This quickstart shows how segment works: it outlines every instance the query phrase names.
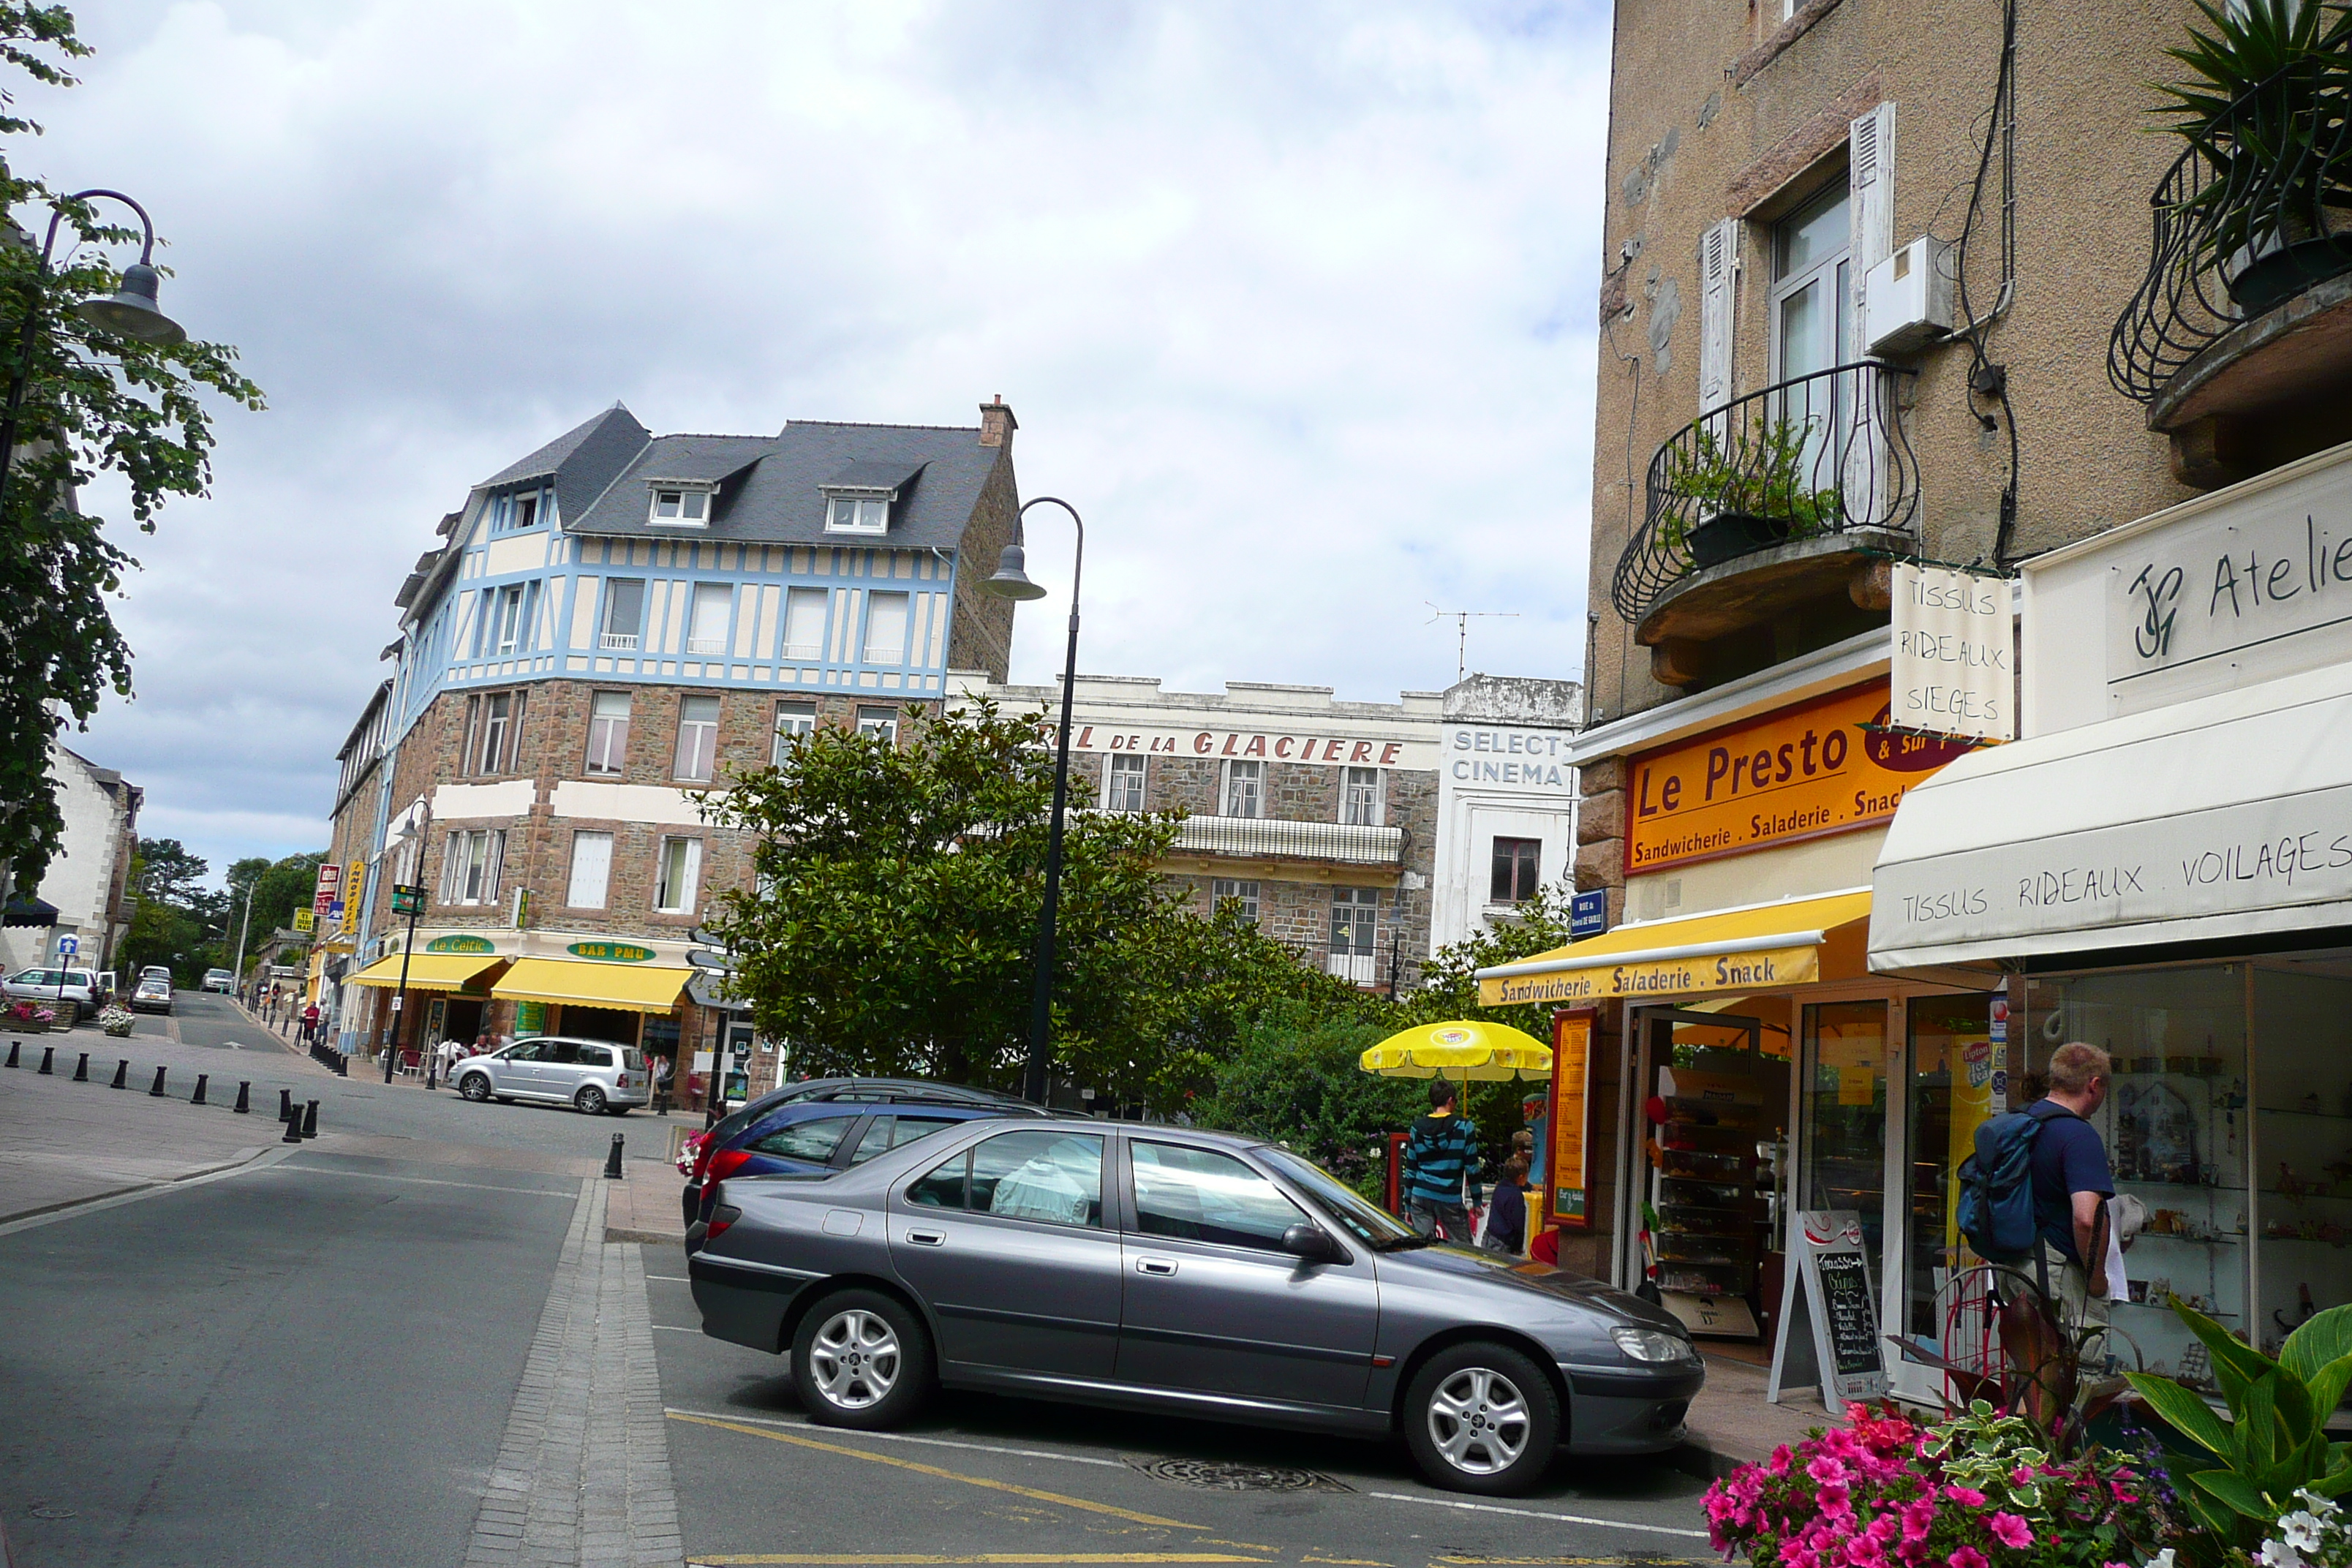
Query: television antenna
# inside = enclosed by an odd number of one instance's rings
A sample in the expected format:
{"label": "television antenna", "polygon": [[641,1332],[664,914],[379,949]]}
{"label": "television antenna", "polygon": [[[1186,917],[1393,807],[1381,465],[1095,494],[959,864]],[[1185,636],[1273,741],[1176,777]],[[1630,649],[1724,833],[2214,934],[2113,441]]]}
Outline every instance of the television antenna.
{"label": "television antenna", "polygon": [[1457,621],[1457,683],[1466,675],[1466,623],[1469,618],[1518,618],[1519,612],[1483,612],[1441,609],[1433,603],[1424,601],[1433,613],[1428,625],[1449,616]]}

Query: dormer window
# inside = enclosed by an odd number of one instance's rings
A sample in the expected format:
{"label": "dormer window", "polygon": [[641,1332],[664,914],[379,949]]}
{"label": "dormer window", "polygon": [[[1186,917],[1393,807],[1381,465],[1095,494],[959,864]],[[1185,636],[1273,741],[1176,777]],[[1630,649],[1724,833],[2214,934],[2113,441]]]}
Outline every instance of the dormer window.
{"label": "dormer window", "polygon": [[505,533],[531,529],[539,525],[543,519],[548,499],[544,491],[531,490],[500,497],[490,503],[491,529],[494,533]]}
{"label": "dormer window", "polygon": [[874,495],[832,494],[829,499],[825,528],[828,532],[879,535],[887,532],[890,495]]}
{"label": "dormer window", "polygon": [[656,482],[652,489],[648,521],[653,526],[685,528],[703,528],[708,526],[711,506],[715,497],[715,487]]}

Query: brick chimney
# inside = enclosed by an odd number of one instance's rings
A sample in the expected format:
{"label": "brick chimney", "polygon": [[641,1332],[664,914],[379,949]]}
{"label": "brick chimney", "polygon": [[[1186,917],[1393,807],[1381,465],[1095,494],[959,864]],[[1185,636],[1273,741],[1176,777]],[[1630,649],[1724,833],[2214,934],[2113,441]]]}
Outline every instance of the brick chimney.
{"label": "brick chimney", "polygon": [[980,405],[982,419],[979,445],[988,447],[1007,447],[1019,424],[1012,410],[998,394],[989,402]]}

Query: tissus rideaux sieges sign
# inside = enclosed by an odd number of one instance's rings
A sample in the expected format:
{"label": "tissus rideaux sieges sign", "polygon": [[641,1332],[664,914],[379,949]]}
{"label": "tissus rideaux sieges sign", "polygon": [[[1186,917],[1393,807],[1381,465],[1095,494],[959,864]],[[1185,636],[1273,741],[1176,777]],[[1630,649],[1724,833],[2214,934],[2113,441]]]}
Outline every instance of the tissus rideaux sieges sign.
{"label": "tissus rideaux sieges sign", "polygon": [[1626,870],[1640,874],[1783,843],[1847,832],[1890,820],[1906,790],[1975,744],[1969,741],[1888,731],[1890,687],[1882,679],[1857,686],[1633,757],[1629,766]]}

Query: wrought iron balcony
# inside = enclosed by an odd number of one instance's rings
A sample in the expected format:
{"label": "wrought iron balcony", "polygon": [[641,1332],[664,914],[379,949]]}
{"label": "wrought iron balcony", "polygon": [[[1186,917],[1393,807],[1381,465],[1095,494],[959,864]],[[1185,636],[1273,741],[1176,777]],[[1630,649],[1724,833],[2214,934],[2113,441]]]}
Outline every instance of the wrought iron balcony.
{"label": "wrought iron balcony", "polygon": [[1171,852],[1255,858],[1289,859],[1365,866],[1396,867],[1402,863],[1406,835],[1402,827],[1257,818],[1193,816],[1183,820]]}
{"label": "wrought iron balcony", "polygon": [[2327,52],[2294,62],[2245,92],[2200,127],[2153,194],[2153,241],[2147,277],[2113,329],[2108,361],[2111,382],[2124,395],[2155,404],[2182,370],[2218,340],[2327,280],[2352,271],[2352,61]]}
{"label": "wrought iron balcony", "polygon": [[1864,531],[1907,532],[1919,501],[1916,466],[1899,416],[1897,390],[1915,371],[1864,360],[1785,381],[1725,405],[1687,426],[1658,448],[1648,468],[1645,517],[1619,560],[1612,586],[1612,603],[1628,625],[1638,625],[1677,584],[1708,569],[1805,540]]}

